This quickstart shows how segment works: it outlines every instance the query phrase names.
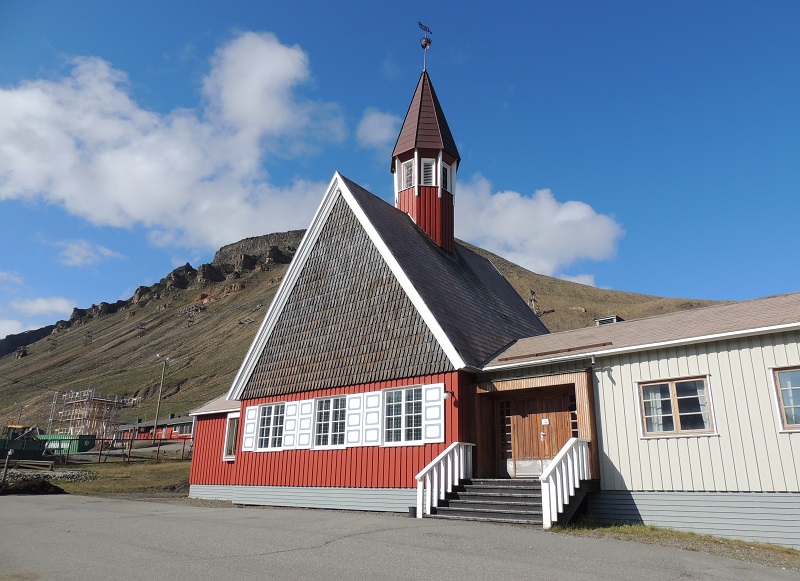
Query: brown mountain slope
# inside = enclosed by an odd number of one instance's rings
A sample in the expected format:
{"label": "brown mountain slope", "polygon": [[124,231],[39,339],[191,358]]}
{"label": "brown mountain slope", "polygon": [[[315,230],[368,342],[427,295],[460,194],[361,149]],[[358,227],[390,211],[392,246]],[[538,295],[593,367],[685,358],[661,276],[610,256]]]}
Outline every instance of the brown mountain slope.
{"label": "brown mountain slope", "polygon": [[[196,279],[189,275],[188,289],[181,281],[188,271],[182,266],[152,288],[141,287],[130,301],[117,303],[110,309],[96,307],[73,315],[71,324],[59,324],[50,336],[28,346],[28,355],[19,359],[12,353],[0,358],[0,422],[4,425],[20,420],[25,425],[47,426],[55,391],[95,389],[105,395],[142,396],[141,408],[122,412],[117,419],[122,423],[153,419],[161,370],[157,352],[176,359],[167,369],[160,415],[181,414],[227,391],[289,265],[281,263],[290,258],[303,233],[297,231],[249,239],[221,248],[213,265],[200,266]],[[490,253],[472,246],[474,250],[492,260],[525,300],[535,291],[543,321],[554,331],[593,325],[596,315],[616,314],[629,319],[708,305],[711,301],[672,299],[599,289],[533,273]],[[59,398],[53,428],[58,427]],[[259,256],[241,257],[251,251]]]}

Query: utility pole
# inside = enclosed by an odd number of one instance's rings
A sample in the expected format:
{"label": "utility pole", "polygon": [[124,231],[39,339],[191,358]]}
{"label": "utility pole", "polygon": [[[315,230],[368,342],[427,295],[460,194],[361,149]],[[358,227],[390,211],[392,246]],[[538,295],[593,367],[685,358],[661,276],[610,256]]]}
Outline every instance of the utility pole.
{"label": "utility pole", "polygon": [[153,432],[153,438],[152,445],[156,445],[156,433],[158,417],[160,410],[160,406],[162,394],[165,372],[167,365],[171,360],[168,357],[157,354],[157,358],[161,360],[163,364],[160,385],[158,394],[157,405],[154,421]]}

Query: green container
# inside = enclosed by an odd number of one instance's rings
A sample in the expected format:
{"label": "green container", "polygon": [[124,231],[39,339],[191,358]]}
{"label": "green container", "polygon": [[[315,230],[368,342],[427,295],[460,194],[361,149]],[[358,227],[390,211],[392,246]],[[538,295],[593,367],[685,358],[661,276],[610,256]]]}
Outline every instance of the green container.
{"label": "green container", "polygon": [[72,435],[48,434],[46,435],[40,435],[38,439],[46,441],[45,450],[53,454],[71,454],[89,451],[96,446],[96,435]]}

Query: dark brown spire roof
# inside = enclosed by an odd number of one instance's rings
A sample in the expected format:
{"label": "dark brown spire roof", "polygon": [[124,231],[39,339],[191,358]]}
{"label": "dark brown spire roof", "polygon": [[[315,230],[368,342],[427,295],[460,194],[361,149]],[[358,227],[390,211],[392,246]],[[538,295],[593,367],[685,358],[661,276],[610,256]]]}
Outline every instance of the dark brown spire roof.
{"label": "dark brown spire roof", "polygon": [[427,71],[423,71],[417,86],[395,146],[392,156],[397,156],[417,148],[444,150],[460,162],[460,157],[456,145],[429,77]]}

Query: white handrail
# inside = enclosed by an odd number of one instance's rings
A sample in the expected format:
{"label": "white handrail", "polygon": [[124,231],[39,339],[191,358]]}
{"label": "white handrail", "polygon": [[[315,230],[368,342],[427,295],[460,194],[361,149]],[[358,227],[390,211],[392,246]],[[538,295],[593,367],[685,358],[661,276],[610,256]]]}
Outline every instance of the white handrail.
{"label": "white handrail", "polygon": [[452,492],[453,486],[457,486],[460,480],[472,478],[472,456],[471,449],[475,445],[471,443],[454,442],[449,446],[416,475],[417,485],[417,497],[416,518],[423,518],[423,509],[425,514],[431,514],[432,507],[438,507],[439,500],[443,500],[448,492]]}
{"label": "white handrail", "polygon": [[589,440],[576,438],[570,438],[561,450],[550,462],[540,477],[542,497],[542,512],[543,528],[548,530],[557,519],[559,514],[563,512],[564,508],[580,486],[580,481],[590,479],[589,448],[588,450]]}

